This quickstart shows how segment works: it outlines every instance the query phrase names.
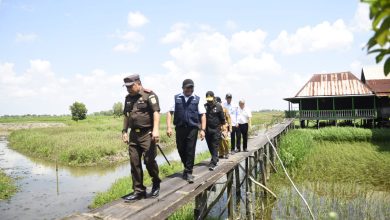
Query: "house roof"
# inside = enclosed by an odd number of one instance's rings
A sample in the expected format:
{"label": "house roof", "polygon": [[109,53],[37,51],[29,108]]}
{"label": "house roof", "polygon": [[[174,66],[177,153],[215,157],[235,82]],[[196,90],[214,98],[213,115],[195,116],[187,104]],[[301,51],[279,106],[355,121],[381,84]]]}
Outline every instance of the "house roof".
{"label": "house roof", "polygon": [[338,73],[316,74],[315,73],[312,77],[294,97],[285,99],[286,100],[290,100],[299,98],[322,97],[329,97],[352,96],[368,96],[373,95],[373,92],[355,76],[350,72],[340,72]]}
{"label": "house roof", "polygon": [[390,74],[386,76],[385,77],[383,66],[376,65],[374,66],[366,66],[362,68],[361,79],[364,83],[365,81],[366,80],[378,80],[385,79],[390,80]]}
{"label": "house roof", "polygon": [[390,96],[390,79],[384,79],[380,80],[366,80],[366,85],[378,96]]}
{"label": "house roof", "polygon": [[377,96],[389,96],[390,94],[390,74],[386,76],[384,75],[383,66],[368,66],[362,68],[361,78],[362,82],[366,84]]}

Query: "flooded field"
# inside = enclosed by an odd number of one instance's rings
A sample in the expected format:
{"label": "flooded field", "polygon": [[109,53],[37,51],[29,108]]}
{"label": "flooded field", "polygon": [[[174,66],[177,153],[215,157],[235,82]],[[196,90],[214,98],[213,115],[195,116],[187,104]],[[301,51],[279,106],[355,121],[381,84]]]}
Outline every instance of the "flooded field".
{"label": "flooded field", "polygon": [[[67,167],[59,166],[57,173],[55,163],[50,163],[25,156],[9,148],[7,140],[3,137],[0,138],[0,165],[8,175],[16,179],[16,183],[19,191],[8,200],[0,201],[1,220],[30,219],[53,219],[60,218],[75,212],[80,212],[87,211],[90,204],[96,192],[103,191],[110,187],[115,180],[121,177],[130,175],[130,166],[127,162],[117,166],[107,167]],[[197,153],[207,150],[207,146],[204,141],[199,141],[197,147]],[[169,161],[179,160],[178,154],[175,150],[167,155]],[[165,163],[165,159],[160,155],[156,158],[159,164]]]}

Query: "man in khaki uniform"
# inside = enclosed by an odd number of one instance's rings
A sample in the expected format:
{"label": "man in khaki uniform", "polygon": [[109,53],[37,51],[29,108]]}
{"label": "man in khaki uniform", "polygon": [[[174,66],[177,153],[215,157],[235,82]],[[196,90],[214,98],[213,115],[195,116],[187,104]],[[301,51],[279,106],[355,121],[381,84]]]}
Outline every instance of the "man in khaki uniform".
{"label": "man in khaki uniform", "polygon": [[[232,130],[232,125],[230,116],[229,111],[227,108],[223,107],[223,111],[225,118],[226,123],[222,128],[222,137],[220,142],[219,153],[219,158],[223,158],[228,159],[229,151],[229,135]],[[216,101],[221,104],[222,102],[221,98],[220,97],[216,97]]]}
{"label": "man in khaki uniform", "polygon": [[[146,188],[143,184],[143,172],[141,160],[142,154],[144,157],[144,162],[149,174],[152,178],[153,185],[151,193],[151,197],[156,197],[159,195],[160,185],[159,170],[155,158],[157,154],[156,149],[156,144],[159,140],[159,123],[160,117],[159,113],[160,109],[157,95],[152,91],[142,87],[139,75],[135,74],[124,78],[125,85],[129,94],[126,96],[124,108],[124,120],[122,134],[123,141],[129,145],[129,150],[131,170],[134,193],[124,199],[126,202],[130,202],[145,198],[146,196]],[[128,135],[128,128],[130,128],[130,139]]]}

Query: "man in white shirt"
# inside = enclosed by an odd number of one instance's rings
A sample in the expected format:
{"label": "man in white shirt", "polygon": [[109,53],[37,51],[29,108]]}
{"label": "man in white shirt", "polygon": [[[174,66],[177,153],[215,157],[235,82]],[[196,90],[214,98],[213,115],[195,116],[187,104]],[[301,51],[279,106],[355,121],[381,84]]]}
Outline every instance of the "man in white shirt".
{"label": "man in white shirt", "polygon": [[202,101],[199,96],[194,94],[194,83],[190,78],[183,81],[182,88],[183,92],[174,96],[174,103],[167,115],[166,121],[167,125],[167,134],[169,138],[173,134],[171,123],[172,115],[174,116],[173,123],[175,125],[176,137],[176,144],[182,162],[184,166],[183,179],[187,180],[189,183],[193,183],[194,179],[192,174],[194,163],[196,143],[199,129],[200,129],[200,137],[202,141],[205,136],[206,122],[205,109]]}
{"label": "man in white shirt", "polygon": [[232,95],[229,93],[227,93],[225,98],[226,100],[227,101],[223,104],[224,108],[228,109],[231,120],[232,129],[231,132],[231,154],[233,154],[237,151],[235,150],[239,151],[241,142],[241,135],[240,131],[238,127],[237,119],[238,115],[238,106],[232,103]]}
{"label": "man in white shirt", "polygon": [[238,126],[243,138],[243,151],[247,152],[248,131],[251,126],[251,119],[252,115],[250,109],[246,107],[245,106],[245,102],[242,98],[239,102],[239,107],[237,113],[237,120]]}

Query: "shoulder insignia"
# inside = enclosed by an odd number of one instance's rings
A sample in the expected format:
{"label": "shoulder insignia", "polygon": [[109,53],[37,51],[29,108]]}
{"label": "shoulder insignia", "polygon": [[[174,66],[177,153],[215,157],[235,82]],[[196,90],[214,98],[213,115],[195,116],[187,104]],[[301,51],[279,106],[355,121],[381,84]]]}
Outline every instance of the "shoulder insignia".
{"label": "shoulder insignia", "polygon": [[144,88],[142,89],[147,93],[151,93],[152,91],[152,90]]}

